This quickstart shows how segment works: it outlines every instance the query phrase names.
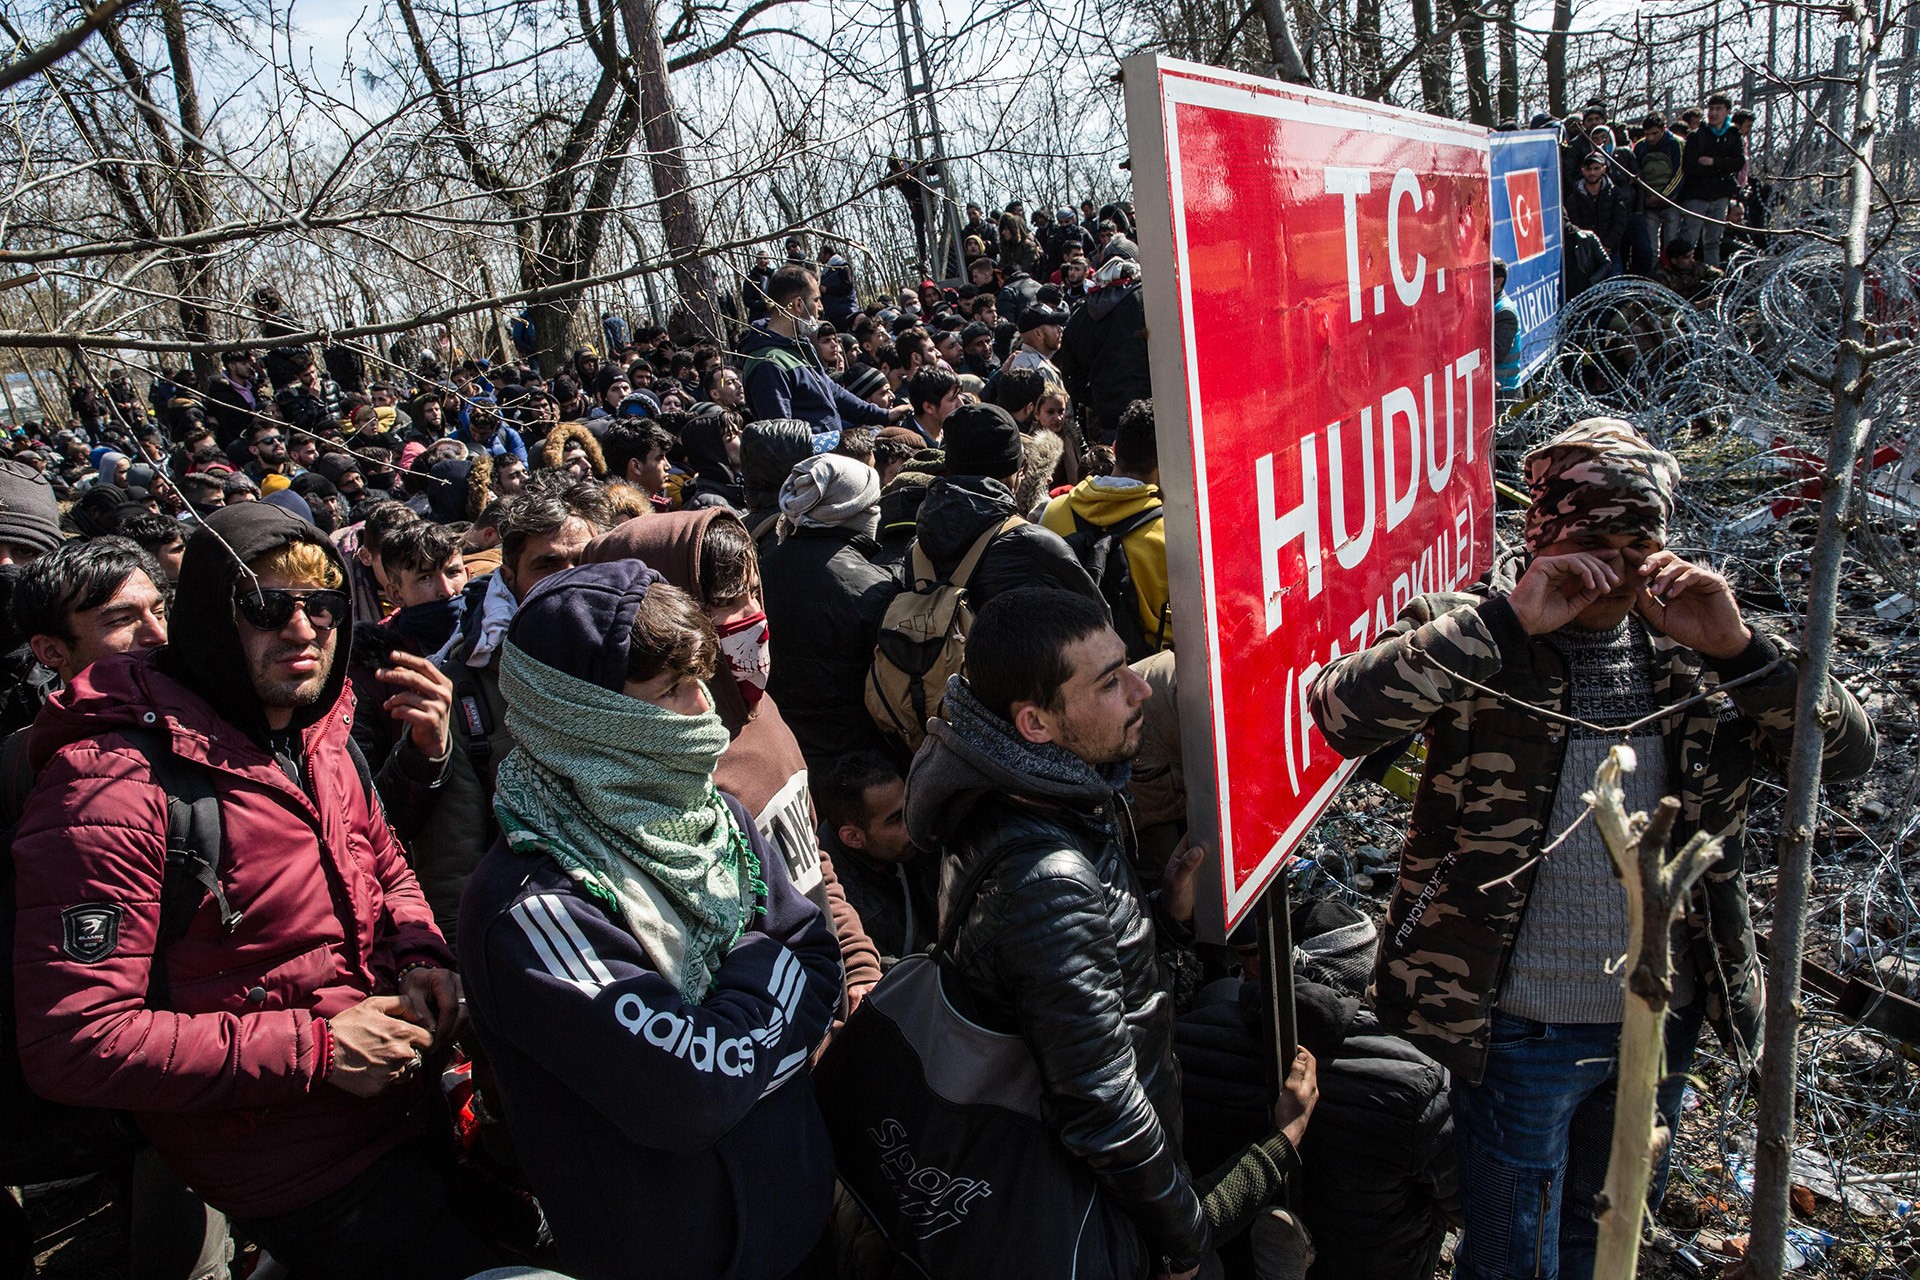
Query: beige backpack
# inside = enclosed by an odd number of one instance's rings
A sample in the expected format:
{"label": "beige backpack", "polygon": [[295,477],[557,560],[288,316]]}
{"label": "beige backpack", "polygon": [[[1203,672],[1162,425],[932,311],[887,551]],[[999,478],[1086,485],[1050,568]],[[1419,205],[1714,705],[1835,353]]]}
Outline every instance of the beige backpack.
{"label": "beige backpack", "polygon": [[975,618],[967,597],[968,583],[992,540],[1025,522],[1017,515],[981,533],[948,579],[938,579],[932,564],[916,540],[909,558],[910,582],[892,599],[882,621],[865,690],[866,708],[884,734],[913,752],[925,738],[927,720],[940,714],[948,678],[963,669],[966,636]]}

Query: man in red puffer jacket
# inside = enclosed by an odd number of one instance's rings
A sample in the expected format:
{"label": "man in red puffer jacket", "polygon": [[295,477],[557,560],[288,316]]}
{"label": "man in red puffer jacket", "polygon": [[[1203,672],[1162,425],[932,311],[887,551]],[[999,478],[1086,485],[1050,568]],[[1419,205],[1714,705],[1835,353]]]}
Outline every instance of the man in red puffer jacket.
{"label": "man in red puffer jacket", "polygon": [[[14,838],[18,908],[14,962],[22,1066],[32,1087],[51,1101],[129,1111],[168,1167],[299,1276],[464,1277],[498,1261],[463,1222],[417,1123],[436,1076],[430,1063],[457,1030],[460,990],[449,953],[350,748],[351,697],[344,692],[351,611],[340,554],[316,527],[265,503],[216,511],[188,542],[167,647],[104,659],[79,675],[38,720],[28,749],[39,779]],[[156,949],[168,831],[167,798],[128,731],[163,734],[182,769],[206,769],[222,815],[217,877],[187,928]],[[388,709],[401,717],[416,691],[403,690]]]}

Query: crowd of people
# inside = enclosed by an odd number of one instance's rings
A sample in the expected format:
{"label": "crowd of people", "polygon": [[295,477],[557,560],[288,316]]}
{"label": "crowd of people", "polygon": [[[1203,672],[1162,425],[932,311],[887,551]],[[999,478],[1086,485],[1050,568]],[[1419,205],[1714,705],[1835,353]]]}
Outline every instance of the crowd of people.
{"label": "crowd of people", "polygon": [[[1765,251],[1774,200],[1773,185],[1756,170],[1752,134],[1757,119],[1752,109],[1735,109],[1729,96],[1715,93],[1670,121],[1656,110],[1637,120],[1612,120],[1604,103],[1591,100],[1579,115],[1560,122],[1563,219],[1568,232],[1568,296],[1616,274],[1652,277],[1694,302],[1707,297],[1737,254]],[[1553,126],[1551,118],[1536,117],[1534,127]]]}
{"label": "crowd of people", "polygon": [[[0,589],[7,597],[0,772],[12,978],[0,1027],[0,1174],[16,1185],[104,1173],[127,1211],[132,1275],[222,1277],[243,1242],[293,1277],[468,1277],[508,1265],[579,1277],[893,1277],[927,1254],[930,1209],[967,1184],[953,1236],[985,1232],[1011,1276],[1040,1241],[1001,1234],[1018,1206],[895,1149],[881,1163],[901,1203],[860,1197],[872,1145],[815,1094],[915,960],[936,951],[948,1002],[1030,1054],[1042,1128],[1030,1161],[1063,1161],[1094,1189],[1082,1217],[1046,1223],[1087,1275],[1428,1280],[1458,1224],[1457,1277],[1587,1274],[1609,1114],[1626,911],[1579,800],[1618,723],[1635,723],[1635,806],[1677,789],[1687,830],[1737,828],[1755,770],[1774,765],[1791,730],[1795,659],[1745,623],[1725,580],[1663,548],[1678,470],[1623,422],[1587,421],[1529,457],[1527,546],[1474,592],[1416,598],[1377,643],[1321,672],[1311,702],[1327,742],[1350,756],[1429,744],[1400,881],[1384,923],[1336,897],[1296,908],[1294,970],[1300,1050],[1281,1079],[1266,1041],[1262,956],[1248,935],[1207,947],[1191,931],[1202,851],[1186,838],[1169,581],[1139,261],[1129,206],[1089,202],[1030,221],[1021,201],[967,211],[967,280],[862,300],[845,260],[794,241],[753,264],[726,348],[623,323],[552,371],[519,357],[368,370],[366,355],[272,343],[298,327],[267,290],[261,344],[230,349],[213,378],[116,376],[76,398],[69,426],[21,430],[0,465]],[[1682,917],[1664,1122],[1677,1126],[1685,1064],[1703,1024],[1750,1055],[1759,989],[1737,846]],[[1850,693],[1832,686],[1828,777],[1865,769],[1875,737]],[[30,1267],[31,1228],[4,1198],[9,1275]]]}

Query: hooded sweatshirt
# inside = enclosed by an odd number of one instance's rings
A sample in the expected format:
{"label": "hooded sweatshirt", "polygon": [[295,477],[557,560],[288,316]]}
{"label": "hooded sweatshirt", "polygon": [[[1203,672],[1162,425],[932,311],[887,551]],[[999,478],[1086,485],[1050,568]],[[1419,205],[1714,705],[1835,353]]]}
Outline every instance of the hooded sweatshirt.
{"label": "hooded sweatshirt", "polygon": [[812,427],[803,421],[776,419],[751,423],[743,431],[741,442],[743,486],[747,508],[743,518],[756,543],[757,550],[762,554],[776,542],[780,489],[794,465],[812,456]]}
{"label": "hooded sweatshirt", "polygon": [[[840,989],[838,954],[830,930],[735,803],[734,820],[745,826],[766,885],[765,905],[721,960],[708,993],[696,1004],[661,974],[614,906],[593,895],[543,851],[517,852],[499,841],[475,872],[462,901],[461,953],[473,1020],[496,1072],[517,1157],[547,1217],[566,1272],[583,1280],[650,1275],[699,1280],[785,1280],[826,1229],[834,1182],[833,1153],[805,1065],[826,1032]],[[629,559],[571,569],[540,584],[523,604],[510,642],[535,661],[609,690],[624,681],[632,618],[655,574]]]}
{"label": "hooded sweatshirt", "polygon": [[[763,838],[784,856],[792,881],[828,915],[839,942],[849,996],[857,997],[881,977],[878,953],[844,894],[831,859],[819,843],[804,754],[771,695],[762,696],[750,711],[733,680],[721,672],[709,685],[718,711],[732,738],[715,771],[717,786],[746,806]],[[625,523],[589,542],[581,562],[588,565],[637,558],[706,607],[699,576],[700,550],[706,531],[716,519],[736,519],[729,513],[712,509],[657,515]]]}
{"label": "hooded sweatshirt", "polygon": [[692,417],[683,429],[682,446],[686,464],[694,478],[682,492],[682,506],[687,509],[724,508],[739,514],[745,510],[746,499],[727,455],[725,444],[726,418],[719,412]]}
{"label": "hooded sweatshirt", "polygon": [[[1050,501],[1040,523],[1065,538],[1077,530],[1075,518],[1105,529],[1161,506],[1159,487],[1115,476],[1085,478],[1068,493]],[[1122,542],[1138,601],[1141,628],[1148,645],[1155,650],[1173,644],[1164,518],[1144,524],[1128,534]]]}
{"label": "hooded sweatshirt", "polygon": [[747,328],[741,339],[741,351],[747,358],[743,373],[747,403],[755,419],[799,419],[809,423],[815,431],[834,431],[848,425],[886,426],[890,412],[857,397],[834,381],[822,368],[810,342],[776,333],[760,322]]}
{"label": "hooded sweatshirt", "polygon": [[[96,662],[39,717],[29,751],[40,778],[13,839],[19,913],[14,957],[22,1064],[35,1091],[55,1101],[130,1110],[169,1167],[215,1207],[241,1217],[269,1217],[307,1205],[345,1185],[388,1150],[419,1131],[410,1114],[425,1100],[424,1081],[374,1099],[360,1099],[324,1083],[333,1048],[326,1020],[373,994],[392,993],[398,969],[413,960],[451,964],[405,859],[350,755],[343,630],[322,695],[296,712],[286,735],[271,734],[249,679],[232,600],[245,563],[296,540],[331,549],[320,531],[269,505],[247,504],[214,512],[188,542],[171,620],[175,643],[146,655],[119,655]],[[227,931],[210,899],[167,953],[167,1008],[147,1005],[168,824],[164,799],[145,760],[117,732],[133,725],[169,732],[173,754],[210,772],[225,834],[219,879],[238,921]],[[83,907],[107,949],[77,949],[70,922]]]}

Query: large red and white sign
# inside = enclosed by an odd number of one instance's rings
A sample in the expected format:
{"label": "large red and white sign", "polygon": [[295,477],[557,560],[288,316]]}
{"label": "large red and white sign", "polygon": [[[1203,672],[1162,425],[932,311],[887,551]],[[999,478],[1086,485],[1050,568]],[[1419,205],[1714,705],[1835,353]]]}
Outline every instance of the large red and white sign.
{"label": "large red and white sign", "polygon": [[1329,660],[1369,645],[1414,595],[1468,585],[1491,561],[1493,377],[1489,151],[1484,129],[1150,55],[1128,60],[1124,72],[1174,599],[1183,743],[1193,827],[1216,851],[1219,897],[1202,893],[1201,929],[1219,937],[1241,920],[1352,769],[1326,745],[1307,712],[1307,690]]}

